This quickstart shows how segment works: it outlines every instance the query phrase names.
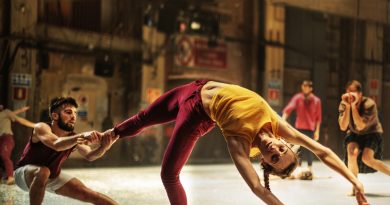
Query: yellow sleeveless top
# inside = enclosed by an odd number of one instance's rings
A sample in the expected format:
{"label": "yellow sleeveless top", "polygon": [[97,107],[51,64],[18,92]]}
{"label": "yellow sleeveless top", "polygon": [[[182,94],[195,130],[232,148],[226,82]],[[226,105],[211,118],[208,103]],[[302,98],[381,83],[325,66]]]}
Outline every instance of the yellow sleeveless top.
{"label": "yellow sleeveless top", "polygon": [[217,92],[211,101],[210,106],[210,116],[213,121],[215,121],[222,131],[225,138],[232,136],[242,137],[248,141],[251,144],[250,157],[256,156],[261,153],[258,148],[252,144],[256,136],[262,127],[267,123],[271,123],[272,131],[275,136],[276,136],[278,125],[278,116],[263,98],[254,92],[236,85],[228,85]]}

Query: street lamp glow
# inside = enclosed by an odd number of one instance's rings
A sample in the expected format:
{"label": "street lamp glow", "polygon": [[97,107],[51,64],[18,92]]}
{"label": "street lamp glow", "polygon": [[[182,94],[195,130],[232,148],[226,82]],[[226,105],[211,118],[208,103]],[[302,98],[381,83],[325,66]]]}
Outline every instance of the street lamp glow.
{"label": "street lamp glow", "polygon": [[192,30],[199,30],[201,26],[202,25],[198,22],[194,21],[192,21],[190,26]]}

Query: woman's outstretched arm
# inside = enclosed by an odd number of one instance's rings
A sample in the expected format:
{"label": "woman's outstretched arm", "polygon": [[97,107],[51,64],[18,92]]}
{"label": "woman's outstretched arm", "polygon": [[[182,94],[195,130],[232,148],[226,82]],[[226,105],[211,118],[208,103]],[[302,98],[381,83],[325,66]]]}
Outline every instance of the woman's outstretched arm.
{"label": "woman's outstretched arm", "polygon": [[369,204],[368,203],[364,195],[364,189],[362,184],[353,174],[346,166],[338,156],[330,149],[322,145],[314,140],[303,134],[298,131],[286,122],[283,120],[279,120],[278,135],[282,136],[287,142],[295,144],[304,146],[312,152],[322,161],[328,166],[334,170],[339,173],[352,183],[356,191],[356,197],[359,205]]}
{"label": "woman's outstretched arm", "polygon": [[235,164],[238,170],[245,181],[256,196],[257,196],[267,204],[272,205],[278,205],[283,204],[274,194],[267,189],[261,185],[260,180],[250,160],[249,155],[249,143],[242,138],[238,137],[227,137],[227,143],[231,157]]}

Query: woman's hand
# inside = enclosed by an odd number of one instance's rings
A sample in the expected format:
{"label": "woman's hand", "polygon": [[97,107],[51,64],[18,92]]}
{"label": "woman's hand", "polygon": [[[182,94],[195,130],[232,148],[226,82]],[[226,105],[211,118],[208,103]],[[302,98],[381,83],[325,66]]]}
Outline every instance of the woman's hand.
{"label": "woman's hand", "polygon": [[354,187],[356,199],[359,205],[369,205],[369,204],[364,194],[364,188],[362,184],[363,183],[358,182]]}
{"label": "woman's hand", "polygon": [[112,134],[108,135],[104,135],[101,141],[101,146],[103,146],[105,150],[111,149],[109,148],[113,145],[111,144],[114,144],[119,137],[119,135],[115,136],[116,135],[111,135]]}

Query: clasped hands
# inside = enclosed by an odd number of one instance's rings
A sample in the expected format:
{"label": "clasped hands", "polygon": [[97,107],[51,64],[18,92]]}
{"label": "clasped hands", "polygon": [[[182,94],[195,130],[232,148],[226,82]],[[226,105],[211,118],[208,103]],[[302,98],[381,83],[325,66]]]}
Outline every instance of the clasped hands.
{"label": "clasped hands", "polygon": [[343,103],[347,105],[357,105],[359,101],[359,98],[357,93],[355,92],[348,92],[344,94],[343,94],[341,98]]}
{"label": "clasped hands", "polygon": [[91,144],[100,144],[108,147],[112,145],[119,137],[118,135],[116,136],[112,129],[110,129],[104,132],[93,131],[81,133],[79,137],[77,139],[77,143],[80,144],[90,145]]}

